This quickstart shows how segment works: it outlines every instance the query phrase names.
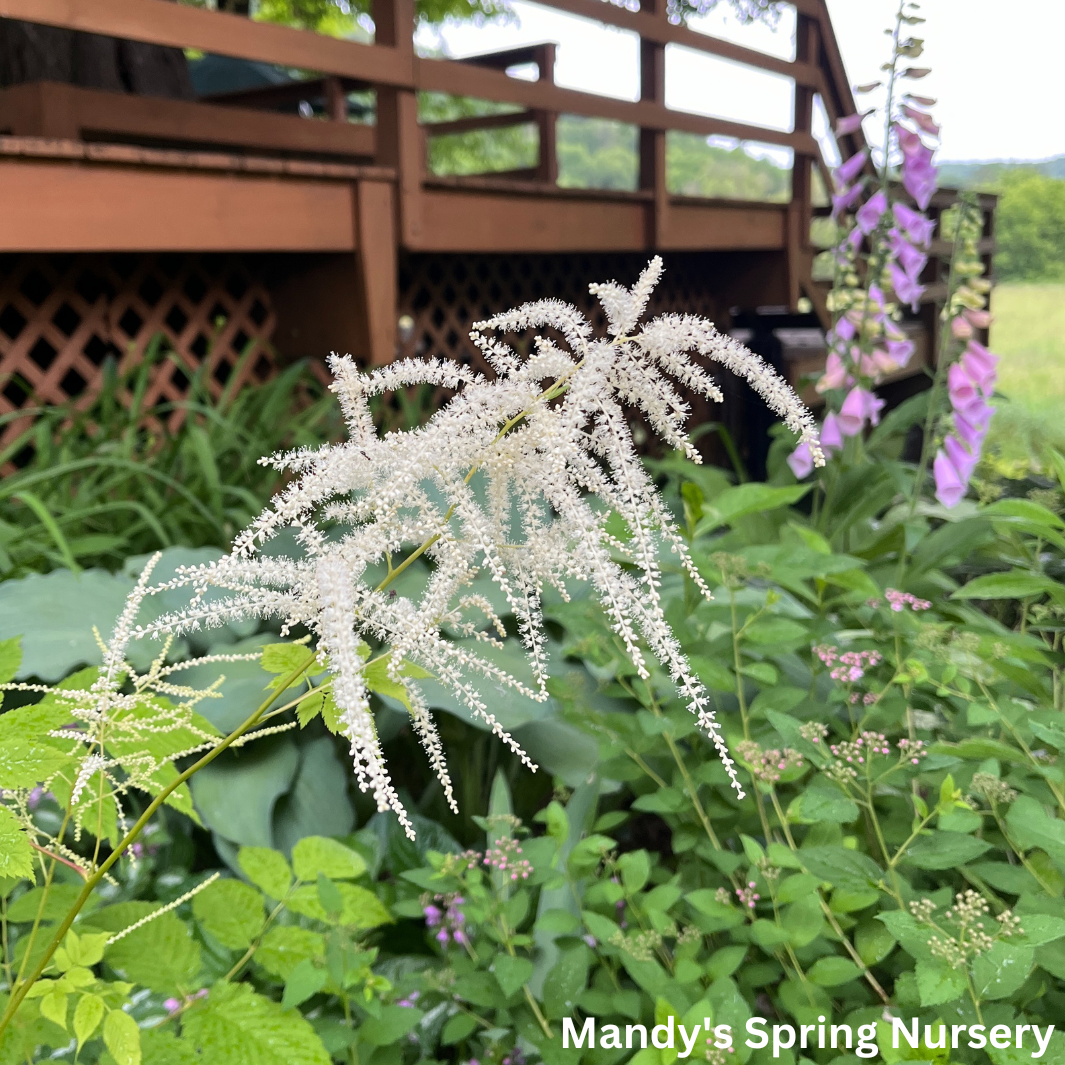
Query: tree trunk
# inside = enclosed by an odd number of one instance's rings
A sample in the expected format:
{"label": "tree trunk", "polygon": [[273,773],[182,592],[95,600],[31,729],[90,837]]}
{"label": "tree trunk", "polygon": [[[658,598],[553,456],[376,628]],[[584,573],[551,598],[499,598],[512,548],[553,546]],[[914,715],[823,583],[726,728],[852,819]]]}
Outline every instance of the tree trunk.
{"label": "tree trunk", "polygon": [[181,50],[0,18],[0,87],[45,80],[110,91],[171,98],[190,99],[194,96],[184,55]]}

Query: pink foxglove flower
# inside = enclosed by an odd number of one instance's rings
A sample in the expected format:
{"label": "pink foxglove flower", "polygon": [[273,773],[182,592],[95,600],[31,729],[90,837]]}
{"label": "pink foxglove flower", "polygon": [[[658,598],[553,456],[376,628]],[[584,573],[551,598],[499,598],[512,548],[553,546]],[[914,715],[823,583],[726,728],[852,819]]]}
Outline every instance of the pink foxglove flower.
{"label": "pink foxglove flower", "polygon": [[805,442],[801,442],[788,457],[786,461],[797,479],[802,480],[810,474],[814,467],[813,458],[810,452],[809,445]]}
{"label": "pink foxglove flower", "polygon": [[850,185],[861,172],[868,157],[868,150],[864,148],[852,156],[834,171],[834,177],[843,186]]}
{"label": "pink foxglove flower", "polygon": [[845,188],[840,192],[832,195],[832,217],[838,218],[849,210],[862,194],[862,187],[859,183]]}
{"label": "pink foxglove flower", "polygon": [[837,416],[837,422],[841,433],[845,436],[853,436],[859,433],[867,420],[874,426],[879,424],[879,417],[884,401],[860,386],[855,386],[847,395]]}
{"label": "pink foxglove flower", "polygon": [[970,340],[962,356],[961,363],[967,376],[979,387],[987,398],[993,393],[997,377],[997,365],[999,358],[975,340]]}
{"label": "pink foxglove flower", "polygon": [[915,343],[909,339],[892,339],[887,341],[886,347],[889,355],[899,368],[903,368],[908,365],[916,349]]}
{"label": "pink foxglove flower", "polygon": [[927,247],[930,243],[935,230],[935,222],[926,218],[923,214],[900,202],[896,202],[893,206],[893,213],[897,224],[903,230],[914,245],[921,247]]}
{"label": "pink foxglove flower", "polygon": [[833,351],[827,355],[825,372],[817,385],[817,391],[822,392],[845,387],[850,380],[850,376],[841,358],[837,352]]}
{"label": "pink foxglove flower", "polygon": [[827,455],[843,448],[844,441],[837,416],[834,412],[830,412],[826,415],[821,432],[821,445]]}
{"label": "pink foxglove flower", "polygon": [[938,451],[933,464],[933,471],[936,487],[936,497],[942,505],[948,508],[952,508],[958,504],[964,496],[967,486],[967,480],[963,480],[954,466],[944,451]]}
{"label": "pink foxglove flower", "polygon": [[835,131],[838,136],[846,136],[854,133],[861,129],[863,120],[867,116],[864,114],[852,114],[840,118],[836,124]]}
{"label": "pink foxglove flower", "polygon": [[862,232],[867,236],[873,232],[887,208],[886,196],[882,191],[878,191],[859,209],[855,216],[858,225]]}
{"label": "pink foxglove flower", "polygon": [[918,250],[908,241],[896,227],[889,232],[889,241],[892,254],[906,275],[914,281],[917,281],[927,261],[927,256]]}
{"label": "pink foxglove flower", "polygon": [[912,278],[895,263],[891,263],[889,269],[892,285],[896,295],[901,303],[909,304],[914,311],[916,311],[921,297],[925,291],[925,287]]}
{"label": "pink foxglove flower", "polygon": [[970,322],[962,315],[958,315],[951,320],[951,332],[953,337],[960,340],[967,340],[973,336],[973,328]]}
{"label": "pink foxglove flower", "polygon": [[948,369],[948,392],[951,404],[955,410],[963,412],[981,402],[976,383],[969,375],[961,363],[954,363]]}
{"label": "pink foxglove flower", "polygon": [[968,483],[979,459],[979,447],[971,451],[960,441],[955,436],[947,436],[944,442],[944,450],[961,479]]}
{"label": "pink foxglove flower", "polygon": [[962,313],[972,326],[979,329],[987,329],[990,325],[992,321],[992,317],[989,311],[985,309],[978,310],[976,309],[966,308]]}
{"label": "pink foxglove flower", "polygon": [[912,107],[908,105],[904,104],[902,108],[903,113],[910,119],[924,132],[933,137],[938,137],[940,132],[940,128],[929,114]]}

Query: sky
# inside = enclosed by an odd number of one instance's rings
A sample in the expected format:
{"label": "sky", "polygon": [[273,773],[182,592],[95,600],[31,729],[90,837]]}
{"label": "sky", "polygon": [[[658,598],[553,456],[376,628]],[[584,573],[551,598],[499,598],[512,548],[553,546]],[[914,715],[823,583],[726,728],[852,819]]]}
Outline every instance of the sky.
{"label": "sky", "polygon": [[[1065,153],[1065,120],[1060,109],[1065,90],[1065,64],[1060,53],[1065,36],[1065,0],[1024,0],[1021,17],[1006,17],[1009,6],[1001,0],[924,0],[921,13],[929,21],[912,32],[926,39],[925,53],[918,62],[934,71],[918,85],[920,93],[940,100],[932,111],[942,126],[942,160],[1039,159]],[[638,95],[638,45],[635,35],[522,0],[512,0],[517,23],[449,26],[438,34],[424,30],[419,44],[459,57],[542,41],[557,41],[556,83],[567,87],[632,100]],[[669,107],[786,130],[791,123],[791,85],[784,79],[671,45],[667,50],[666,102]],[[892,24],[898,0],[827,0],[851,84],[874,81],[888,56],[889,40],[881,32]],[[775,32],[762,25],[741,26],[728,13],[723,1],[719,9],[692,27],[787,59],[793,56],[794,12],[787,7]],[[877,135],[870,122],[869,137]]]}

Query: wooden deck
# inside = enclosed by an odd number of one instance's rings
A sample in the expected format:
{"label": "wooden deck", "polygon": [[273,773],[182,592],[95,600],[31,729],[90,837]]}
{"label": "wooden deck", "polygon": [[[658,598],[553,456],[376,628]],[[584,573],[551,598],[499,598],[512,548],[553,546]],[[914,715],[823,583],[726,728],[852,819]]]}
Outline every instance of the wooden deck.
{"label": "wooden deck", "polygon": [[[44,82],[0,89],[0,253],[297,255],[275,290],[278,330],[273,339],[282,354],[306,354],[305,345],[325,339],[323,323],[344,332],[337,340],[371,363],[385,363],[405,347],[396,325],[405,304],[401,264],[423,257],[518,255],[702,255],[698,269],[726,300],[749,307],[768,302],[794,307],[806,296],[825,322],[823,287],[812,280],[813,168],[829,173],[811,125],[817,97],[831,122],[856,110],[824,0],[797,0],[796,58],[789,62],[670,23],[663,0],[644,0],[637,12],[600,0],[544,0],[549,6],[639,34],[641,99],[630,103],[555,85],[553,44],[542,44],[456,62],[415,55],[413,0],[374,0],[376,42],[369,46],[158,0],[0,0],[0,16],[303,70],[309,80],[193,102],[137,97]],[[789,203],[706,200],[671,196],[666,183],[666,135],[669,130],[788,147],[794,154]],[[793,129],[782,131],[689,113],[665,106],[665,46],[677,45],[791,79],[794,86]],[[560,113],[616,120],[638,128],[639,182],[632,193],[558,187],[555,128]],[[539,132],[539,159],[521,172],[445,179],[426,172],[426,143],[436,135],[519,124],[533,124]],[[419,123],[416,94],[427,91],[513,105],[518,112],[432,124]],[[374,90],[376,124],[351,121],[345,94],[358,89]],[[303,117],[276,111],[311,94],[327,102],[325,117]],[[0,386],[13,375],[15,343],[0,332]],[[509,76],[506,69],[532,61],[539,71],[536,82]],[[838,139],[844,157],[861,147],[861,133]]]}

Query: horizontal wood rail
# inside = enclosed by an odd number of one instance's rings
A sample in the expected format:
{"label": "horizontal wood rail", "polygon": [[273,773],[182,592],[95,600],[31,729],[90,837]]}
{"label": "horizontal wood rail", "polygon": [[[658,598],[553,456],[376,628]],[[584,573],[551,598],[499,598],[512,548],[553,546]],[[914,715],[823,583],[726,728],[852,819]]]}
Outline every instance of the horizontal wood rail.
{"label": "horizontal wood rail", "polygon": [[500,129],[533,123],[537,120],[538,112],[530,109],[497,114],[476,115],[453,120],[423,123],[423,128],[428,135],[435,136],[493,129]]}

